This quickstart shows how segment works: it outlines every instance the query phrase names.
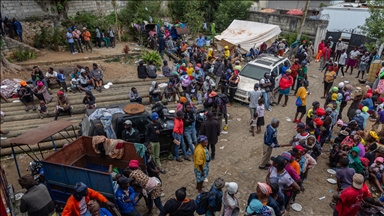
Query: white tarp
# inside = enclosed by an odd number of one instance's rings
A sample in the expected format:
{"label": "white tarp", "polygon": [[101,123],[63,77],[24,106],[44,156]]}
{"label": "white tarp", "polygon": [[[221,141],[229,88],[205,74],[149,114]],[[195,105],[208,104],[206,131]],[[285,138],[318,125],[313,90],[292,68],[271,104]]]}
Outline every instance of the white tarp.
{"label": "white tarp", "polygon": [[276,39],[281,32],[280,27],[276,25],[266,24],[257,22],[240,20],[233,20],[229,27],[219,35],[214,37],[218,40],[224,39],[229,42],[236,45],[240,44],[243,49],[248,50],[256,45],[258,48],[263,42],[267,42],[268,46]]}

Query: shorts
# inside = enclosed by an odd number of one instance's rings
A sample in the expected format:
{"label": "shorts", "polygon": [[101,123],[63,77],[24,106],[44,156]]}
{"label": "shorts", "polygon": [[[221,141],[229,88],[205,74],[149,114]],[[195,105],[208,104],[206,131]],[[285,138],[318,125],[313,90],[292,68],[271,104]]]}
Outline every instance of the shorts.
{"label": "shorts", "polygon": [[258,117],[257,122],[257,126],[264,126],[265,122],[264,121],[264,116],[262,117]]}
{"label": "shorts", "polygon": [[289,95],[290,93],[290,87],[287,88],[283,90],[280,89],[279,92],[279,94],[285,95]]}
{"label": "shorts", "polygon": [[329,91],[331,88],[333,84],[333,82],[331,82],[329,83],[324,81],[324,91]]}
{"label": "shorts", "polygon": [[297,106],[297,111],[296,112],[304,114],[306,113],[306,106]]}

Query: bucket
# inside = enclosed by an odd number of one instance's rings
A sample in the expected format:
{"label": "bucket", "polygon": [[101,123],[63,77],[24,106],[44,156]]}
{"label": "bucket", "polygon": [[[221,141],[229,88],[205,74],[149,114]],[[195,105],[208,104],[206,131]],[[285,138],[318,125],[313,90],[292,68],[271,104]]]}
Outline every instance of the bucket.
{"label": "bucket", "polygon": [[206,40],[206,46],[210,46],[210,42],[212,42],[210,40]]}

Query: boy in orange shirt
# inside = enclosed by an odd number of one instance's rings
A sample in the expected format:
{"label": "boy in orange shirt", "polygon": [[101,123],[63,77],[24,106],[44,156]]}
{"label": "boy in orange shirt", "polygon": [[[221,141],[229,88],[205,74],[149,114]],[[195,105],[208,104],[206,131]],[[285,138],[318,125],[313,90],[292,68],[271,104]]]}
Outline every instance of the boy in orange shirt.
{"label": "boy in orange shirt", "polygon": [[84,43],[86,50],[87,53],[88,51],[88,46],[90,49],[92,54],[92,48],[90,44],[90,39],[91,35],[89,31],[86,30],[86,27],[83,28],[82,36],[84,39]]}

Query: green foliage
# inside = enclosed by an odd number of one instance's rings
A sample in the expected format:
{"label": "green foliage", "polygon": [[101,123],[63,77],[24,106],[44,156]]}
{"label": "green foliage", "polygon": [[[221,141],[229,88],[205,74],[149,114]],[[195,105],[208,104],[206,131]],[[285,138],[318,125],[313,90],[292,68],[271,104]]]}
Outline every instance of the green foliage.
{"label": "green foliage", "polygon": [[36,56],[34,52],[30,50],[25,50],[21,48],[18,49],[18,50],[13,53],[13,57],[18,61],[27,61],[27,60],[36,58]]}
{"label": "green foliage", "polygon": [[129,38],[127,34],[125,34],[121,36],[121,41],[126,42],[130,39]]}
{"label": "green foliage", "polygon": [[225,1],[226,0],[213,0],[215,1],[207,0],[203,0],[201,1],[200,2],[200,10],[203,11],[204,15],[204,20],[209,23],[214,22],[214,15],[218,9],[218,8],[221,3]]}
{"label": "green foliage", "polygon": [[4,50],[5,46],[4,43],[5,43],[2,36],[1,38],[0,36],[0,49],[3,50]]}
{"label": "green foliage", "polygon": [[247,19],[248,17],[250,8],[253,3],[253,1],[247,0],[243,0],[241,1],[225,1],[221,2],[217,10],[214,14],[214,21],[216,28],[216,32],[220,32],[226,29],[231,23],[234,19],[243,20]]}
{"label": "green foliage", "polygon": [[55,50],[57,50],[58,45],[59,46],[63,46],[67,45],[65,37],[65,34],[66,30],[62,28],[54,27],[50,27],[40,26],[41,31],[40,34],[35,34],[33,41],[34,47],[39,48],[37,49],[48,48]]}
{"label": "green foliage", "polygon": [[187,23],[192,34],[195,35],[201,30],[204,22],[204,13],[202,9],[201,11],[202,3],[203,1],[192,0],[188,1],[178,0],[174,0],[176,1],[169,1],[168,3],[168,7],[172,16],[173,19],[185,23]]}
{"label": "green foliage", "polygon": [[121,61],[120,58],[113,58],[111,59],[107,59],[103,61],[107,63],[116,62],[120,62]]}
{"label": "green foliage", "polygon": [[162,60],[160,54],[156,51],[152,51],[152,52],[145,50],[147,51],[145,51],[141,54],[140,59],[143,59],[147,64],[152,60],[158,68],[159,67],[160,67],[162,63]]}
{"label": "green foliage", "polygon": [[[286,41],[288,45],[289,45],[296,41],[297,37],[297,33],[283,33],[281,36],[281,40],[283,37]],[[302,35],[300,39],[299,46],[303,40],[306,40],[307,44],[308,44],[311,39],[308,36]]]}
{"label": "green foliage", "polygon": [[160,10],[161,1],[159,0],[143,1],[145,0],[130,0],[127,4],[125,8],[121,9],[118,15],[118,18],[120,22],[125,24],[127,26],[131,26],[131,24],[136,23],[143,23],[144,20],[149,22],[149,16],[151,16],[153,21],[151,22],[154,23],[159,23],[160,20],[157,16]]}
{"label": "green foliage", "polygon": [[378,0],[372,1],[372,0],[368,2],[369,8],[370,17],[366,18],[365,23],[363,26],[359,26],[366,35],[368,38],[375,39],[374,42],[367,44],[368,49],[373,50],[377,48],[380,44],[384,43],[384,0]]}

